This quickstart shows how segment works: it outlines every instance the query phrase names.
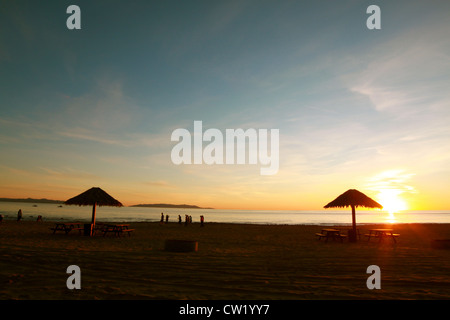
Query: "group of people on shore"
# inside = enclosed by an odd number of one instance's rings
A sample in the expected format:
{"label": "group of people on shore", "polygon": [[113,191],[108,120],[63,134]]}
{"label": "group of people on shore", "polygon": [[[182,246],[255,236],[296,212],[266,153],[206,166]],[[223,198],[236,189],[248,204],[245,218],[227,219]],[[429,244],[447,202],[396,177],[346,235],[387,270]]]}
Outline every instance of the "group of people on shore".
{"label": "group of people on shore", "polygon": [[[160,224],[161,223],[168,223],[169,221],[169,215],[166,214],[165,217],[163,212],[162,211],[161,216]],[[185,216],[185,220],[184,225],[187,226],[187,225],[192,223],[192,216],[186,214]],[[202,214],[200,217],[200,221],[202,228],[204,225],[204,217]],[[178,215],[178,224],[182,224],[182,219],[181,215]]]}
{"label": "group of people on shore", "polygon": [[[23,218],[23,214],[21,209],[19,209],[17,215],[17,222],[20,222]],[[37,222],[42,222],[42,216],[40,215],[38,215],[37,220]],[[4,217],[1,213],[0,216],[0,224],[3,221]]]}
{"label": "group of people on shore", "polygon": [[[17,215],[17,222],[20,222],[21,221],[23,216],[22,211],[23,210],[19,209]],[[3,221],[4,217],[1,213],[0,216],[0,224]]]}
{"label": "group of people on shore", "polygon": [[[160,223],[168,223],[169,221],[169,215],[164,215],[164,213],[161,213],[161,218]],[[185,226],[192,223],[192,216],[186,214],[185,217]],[[19,209],[17,216],[17,222],[19,222],[23,219],[23,214],[21,209]],[[200,217],[200,221],[202,228],[204,225],[204,217],[202,214]],[[182,225],[182,220],[181,215],[178,215],[178,223]],[[42,221],[42,216],[40,215],[36,218],[38,222]],[[0,224],[3,220],[4,216],[0,214]]]}

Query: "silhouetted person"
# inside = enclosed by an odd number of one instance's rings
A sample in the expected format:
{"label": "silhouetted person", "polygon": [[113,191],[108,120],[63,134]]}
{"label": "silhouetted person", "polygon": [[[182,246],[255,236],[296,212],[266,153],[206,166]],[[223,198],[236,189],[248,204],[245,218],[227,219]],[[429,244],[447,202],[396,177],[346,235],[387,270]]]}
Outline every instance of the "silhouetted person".
{"label": "silhouetted person", "polygon": [[40,215],[38,215],[37,220],[37,222],[42,222],[42,216]]}
{"label": "silhouetted person", "polygon": [[200,217],[201,227],[205,226],[204,225],[204,217],[202,214]]}
{"label": "silhouetted person", "polygon": [[166,224],[167,224],[169,219],[169,215],[166,215]]}
{"label": "silhouetted person", "polygon": [[178,217],[178,223],[181,224],[182,223],[182,219],[180,214]]}
{"label": "silhouetted person", "polygon": [[161,218],[160,222],[163,223],[164,221],[164,215],[165,214],[161,213]]}
{"label": "silhouetted person", "polygon": [[0,224],[3,220],[3,215],[0,215]]}
{"label": "silhouetted person", "polygon": [[18,223],[22,218],[22,211],[23,210],[19,209],[17,219]]}

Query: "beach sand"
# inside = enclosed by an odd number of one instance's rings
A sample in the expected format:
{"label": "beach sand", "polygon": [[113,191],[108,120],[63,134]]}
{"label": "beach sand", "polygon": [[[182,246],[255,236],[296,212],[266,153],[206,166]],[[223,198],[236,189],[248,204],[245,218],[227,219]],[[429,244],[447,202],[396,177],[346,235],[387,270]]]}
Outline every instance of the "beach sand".
{"label": "beach sand", "polygon": [[[363,237],[358,243],[318,241],[314,235],[324,227],[297,225],[256,225],[207,223],[203,228],[197,223],[186,226],[175,223],[164,224],[154,223],[133,223],[129,226],[135,230],[130,237],[86,237],[75,232],[67,234],[52,234],[53,222],[3,221],[0,226],[0,299],[168,299],[249,300],[272,299],[281,300],[304,299],[450,299],[450,250],[430,248],[431,239],[450,239],[450,224],[416,224],[388,225],[400,234],[397,245],[389,239],[366,242]],[[198,240],[198,251],[182,253],[164,251],[164,242],[168,239]],[[79,265],[81,272],[81,290],[69,290],[65,284],[69,275],[65,272],[69,265]],[[381,271],[381,289],[368,290],[366,283],[369,276],[366,272],[369,265],[378,265]],[[371,228],[381,226],[359,226],[362,234]]]}

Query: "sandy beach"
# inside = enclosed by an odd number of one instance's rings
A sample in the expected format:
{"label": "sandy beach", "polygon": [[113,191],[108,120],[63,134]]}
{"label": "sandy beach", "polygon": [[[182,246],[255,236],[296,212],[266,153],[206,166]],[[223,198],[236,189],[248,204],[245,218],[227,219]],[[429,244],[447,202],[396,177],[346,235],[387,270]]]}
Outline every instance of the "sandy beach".
{"label": "sandy beach", "polygon": [[[175,223],[134,223],[129,226],[135,230],[130,237],[87,237],[72,231],[68,235],[51,233],[55,222],[3,221],[0,225],[0,299],[42,299],[46,300],[87,299],[188,299],[192,300],[251,299],[301,300],[306,299],[450,299],[450,250],[431,248],[430,241],[434,239],[450,239],[450,224],[405,224],[389,226],[401,235],[395,245],[390,239],[366,242],[363,238],[357,243],[317,240],[314,233],[322,231],[322,226],[284,225],[207,224],[203,227],[196,223],[186,226]],[[198,240],[198,251],[182,253],[164,251],[164,242],[169,239]],[[69,290],[65,284],[69,275],[65,272],[69,265],[79,265],[81,272],[81,290]],[[381,271],[381,289],[369,290],[365,284],[369,275],[366,271],[369,265],[378,265]],[[362,235],[369,229],[382,226],[359,226]]]}

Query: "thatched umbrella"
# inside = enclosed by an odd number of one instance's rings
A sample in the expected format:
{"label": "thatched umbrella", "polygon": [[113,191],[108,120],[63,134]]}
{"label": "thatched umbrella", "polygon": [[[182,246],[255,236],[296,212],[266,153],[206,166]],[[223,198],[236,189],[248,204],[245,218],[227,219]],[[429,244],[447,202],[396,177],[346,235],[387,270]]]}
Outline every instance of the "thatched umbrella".
{"label": "thatched umbrella", "polygon": [[352,225],[353,235],[348,237],[350,241],[356,241],[356,220],[355,209],[359,206],[369,208],[378,208],[382,209],[383,207],[378,203],[364,194],[354,189],[350,189],[336,198],[336,199],[324,206],[324,208],[328,208],[337,207],[341,208],[350,206],[352,209]]}
{"label": "thatched umbrella", "polygon": [[90,235],[91,235],[95,225],[96,211],[96,206],[109,206],[122,207],[123,205],[100,188],[94,187],[70,199],[65,202],[66,205],[73,205],[86,206],[91,205],[93,206],[92,213],[92,218]]}

